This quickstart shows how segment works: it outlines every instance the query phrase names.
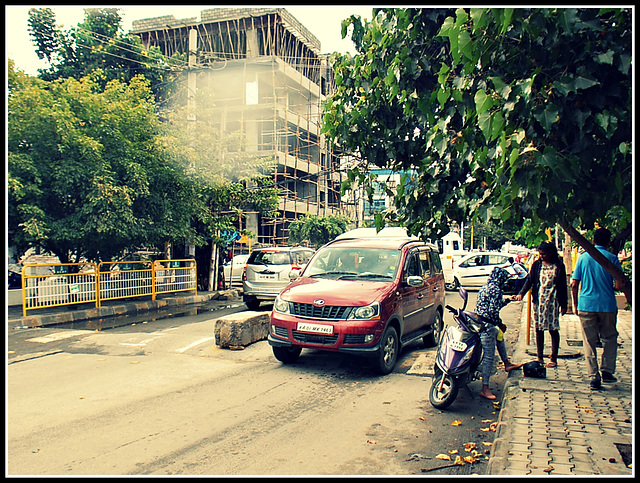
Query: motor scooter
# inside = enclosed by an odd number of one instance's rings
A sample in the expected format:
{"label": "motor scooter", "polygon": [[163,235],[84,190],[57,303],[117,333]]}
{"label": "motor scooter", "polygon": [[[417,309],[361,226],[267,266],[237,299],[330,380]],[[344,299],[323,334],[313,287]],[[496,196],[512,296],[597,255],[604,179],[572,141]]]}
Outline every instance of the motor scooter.
{"label": "motor scooter", "polygon": [[492,324],[485,321],[473,312],[465,311],[468,299],[468,292],[462,286],[458,291],[464,302],[462,308],[456,309],[446,304],[446,309],[453,314],[457,325],[449,325],[443,333],[439,342],[431,387],[429,393],[430,402],[436,409],[444,409],[450,406],[456,398],[460,387],[480,378],[479,366],[483,356],[483,348],[479,334]]}

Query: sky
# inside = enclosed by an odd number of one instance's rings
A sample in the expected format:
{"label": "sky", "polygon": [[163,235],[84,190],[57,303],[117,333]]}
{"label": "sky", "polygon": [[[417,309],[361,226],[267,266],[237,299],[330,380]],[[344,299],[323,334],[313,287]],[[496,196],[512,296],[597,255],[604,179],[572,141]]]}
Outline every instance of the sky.
{"label": "sky", "polygon": [[[52,8],[56,16],[56,23],[64,29],[73,27],[84,20],[84,8],[121,8],[123,30],[128,33],[134,20],[174,14],[175,19],[193,17],[200,21],[200,11],[214,7],[208,6],[164,6],[160,7],[115,5],[62,6],[42,5],[26,5],[5,5],[5,56],[15,61],[16,68],[30,75],[37,76],[37,69],[47,67],[46,62],[37,58],[35,48],[28,31],[28,12],[30,8]],[[355,53],[352,42],[348,39],[341,39],[341,21],[353,14],[359,15],[369,20],[372,18],[372,7],[359,6],[331,7],[280,5],[285,8],[314,35],[321,41],[321,53],[329,53],[334,51]],[[248,5],[247,8],[256,7],[266,7],[263,5]]]}

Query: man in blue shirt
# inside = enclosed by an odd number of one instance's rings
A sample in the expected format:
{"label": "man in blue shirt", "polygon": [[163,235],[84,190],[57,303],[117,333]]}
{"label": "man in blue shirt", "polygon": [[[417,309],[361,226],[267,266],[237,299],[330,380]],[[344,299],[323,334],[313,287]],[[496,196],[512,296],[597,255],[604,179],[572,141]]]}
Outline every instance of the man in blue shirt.
{"label": "man in blue shirt", "polygon": [[[573,304],[581,321],[583,339],[585,346],[585,355],[592,389],[599,389],[602,382],[614,382],[618,379],[612,375],[615,371],[617,352],[617,306],[614,290],[621,289],[621,284],[610,275],[592,256],[585,252],[578,259],[572,275],[571,287]],[[598,228],[594,234],[594,245],[607,259],[621,269],[621,265],[617,257],[606,250],[610,242],[611,236],[610,231],[604,228]],[[596,345],[599,340],[602,342],[603,350],[601,363],[599,372],[596,350]]]}

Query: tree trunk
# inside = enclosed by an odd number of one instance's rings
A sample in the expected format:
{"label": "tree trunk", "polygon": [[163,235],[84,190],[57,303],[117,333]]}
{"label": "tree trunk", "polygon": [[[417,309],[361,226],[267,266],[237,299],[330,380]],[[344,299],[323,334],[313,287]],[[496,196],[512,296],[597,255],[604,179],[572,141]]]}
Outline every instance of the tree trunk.
{"label": "tree trunk", "polygon": [[632,299],[631,282],[624,272],[607,259],[600,251],[565,220],[560,220],[559,223],[565,232],[574,240],[601,265],[611,275],[622,284],[622,291],[624,294],[628,303],[632,306]]}

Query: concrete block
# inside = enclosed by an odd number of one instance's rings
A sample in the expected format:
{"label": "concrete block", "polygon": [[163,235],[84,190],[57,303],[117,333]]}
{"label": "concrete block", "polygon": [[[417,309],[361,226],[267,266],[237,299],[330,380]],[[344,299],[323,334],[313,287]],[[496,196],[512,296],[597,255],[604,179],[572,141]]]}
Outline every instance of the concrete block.
{"label": "concrete block", "polygon": [[270,311],[247,311],[227,315],[216,320],[214,327],[214,333],[216,344],[222,348],[239,347],[243,347],[258,341],[267,339],[270,320]]}

